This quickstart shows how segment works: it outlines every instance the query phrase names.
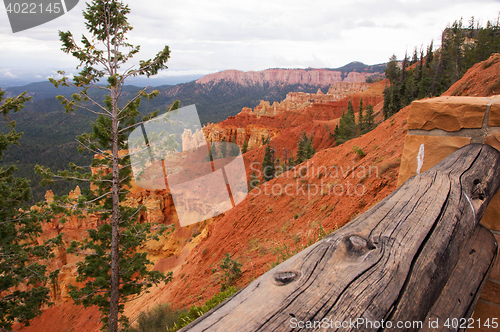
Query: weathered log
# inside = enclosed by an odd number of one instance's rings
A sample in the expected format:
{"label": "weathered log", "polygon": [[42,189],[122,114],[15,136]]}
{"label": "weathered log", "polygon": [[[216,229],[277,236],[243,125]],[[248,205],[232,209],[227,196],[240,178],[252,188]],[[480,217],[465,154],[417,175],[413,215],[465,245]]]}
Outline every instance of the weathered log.
{"label": "weathered log", "polygon": [[[491,147],[473,143],[457,151],[426,172],[411,178],[388,197],[349,224],[264,274],[224,303],[186,327],[182,331],[287,331],[302,327],[348,331],[384,331],[447,330],[444,325],[446,318],[470,318],[496,252],[496,242],[491,233],[478,224],[491,198],[500,186],[500,153]],[[439,318],[439,328],[428,325]]]}

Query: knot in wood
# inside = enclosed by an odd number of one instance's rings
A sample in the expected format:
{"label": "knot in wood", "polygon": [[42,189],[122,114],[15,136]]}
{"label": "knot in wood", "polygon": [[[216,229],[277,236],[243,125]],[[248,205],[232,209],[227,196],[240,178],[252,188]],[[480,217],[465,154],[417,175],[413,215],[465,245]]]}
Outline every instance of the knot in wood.
{"label": "knot in wood", "polygon": [[288,284],[292,282],[297,279],[300,274],[300,272],[294,271],[285,271],[283,272],[279,272],[274,275],[274,279],[277,285],[281,285],[280,286]]}
{"label": "knot in wood", "polygon": [[354,235],[349,237],[349,241],[350,241],[352,246],[354,250],[360,250],[366,247],[367,247],[367,241],[363,238],[356,235]]}

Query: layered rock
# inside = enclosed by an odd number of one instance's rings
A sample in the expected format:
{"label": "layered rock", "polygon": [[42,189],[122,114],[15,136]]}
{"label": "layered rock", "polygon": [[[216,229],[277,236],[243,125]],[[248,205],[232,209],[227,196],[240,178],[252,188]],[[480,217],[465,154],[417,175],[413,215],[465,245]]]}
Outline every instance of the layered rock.
{"label": "layered rock", "polygon": [[303,84],[327,86],[339,82],[366,82],[366,78],[375,75],[381,75],[378,73],[350,72],[344,77],[341,71],[325,69],[269,69],[262,71],[251,71],[245,72],[237,70],[228,70],[204,76],[196,81],[196,83],[203,84],[225,80],[234,82],[242,85],[257,84],[262,85],[268,83],[272,85],[281,84],[286,84],[290,85],[297,84]]}
{"label": "layered rock", "polygon": [[254,108],[253,114],[260,116],[266,115],[269,116],[273,116],[288,111],[300,111],[312,106],[320,104],[327,105],[341,100],[356,92],[361,92],[366,90],[372,85],[367,83],[336,82],[330,86],[327,93],[324,95],[320,89],[316,94],[301,92],[290,92],[282,102],[275,102],[271,105],[268,101],[261,101],[259,105]]}
{"label": "layered rock", "polygon": [[[249,148],[256,148],[262,146],[262,140],[267,138],[274,139],[280,135],[285,127],[298,126],[302,123],[289,120],[305,115],[308,120],[328,121],[336,119],[342,115],[342,109],[346,109],[350,98],[353,104],[356,109],[362,97],[365,105],[369,103],[375,105],[382,101],[382,82],[372,84],[364,83],[336,82],[330,86],[326,95],[319,89],[317,93],[292,92],[288,93],[285,99],[280,102],[271,103],[263,100],[253,109],[244,107],[239,114],[227,120],[217,124],[208,123],[203,129],[204,138],[208,142],[235,141],[241,148],[246,140]],[[192,133],[187,129],[182,136],[183,149],[198,146],[203,143],[201,132]]]}

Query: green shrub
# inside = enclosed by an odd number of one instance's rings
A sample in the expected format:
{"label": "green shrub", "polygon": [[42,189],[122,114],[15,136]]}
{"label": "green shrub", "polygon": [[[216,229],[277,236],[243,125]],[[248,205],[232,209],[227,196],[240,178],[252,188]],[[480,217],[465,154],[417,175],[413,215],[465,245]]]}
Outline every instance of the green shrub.
{"label": "green shrub", "polygon": [[355,145],[354,145],[352,149],[358,156],[363,157],[366,155],[364,151],[359,147]]}
{"label": "green shrub", "polygon": [[181,313],[178,319],[177,323],[175,323],[173,327],[168,330],[168,332],[174,332],[187,325],[209,311],[214,308],[221,303],[234,294],[238,290],[234,287],[228,287],[225,292],[221,292],[215,295],[210,300],[206,301],[204,307],[192,306],[187,313]]}
{"label": "green shrub", "polygon": [[240,268],[243,265],[239,262],[230,258],[230,254],[226,253],[225,257],[221,261],[220,267],[223,272],[223,277],[222,277],[224,281],[221,285],[221,292],[225,291],[233,282],[241,276],[242,272]]}
{"label": "green shrub", "polygon": [[172,310],[169,304],[161,304],[156,306],[147,312],[142,312],[138,317],[136,326],[125,331],[128,332],[164,332],[175,327],[181,315],[186,313],[188,310]]}

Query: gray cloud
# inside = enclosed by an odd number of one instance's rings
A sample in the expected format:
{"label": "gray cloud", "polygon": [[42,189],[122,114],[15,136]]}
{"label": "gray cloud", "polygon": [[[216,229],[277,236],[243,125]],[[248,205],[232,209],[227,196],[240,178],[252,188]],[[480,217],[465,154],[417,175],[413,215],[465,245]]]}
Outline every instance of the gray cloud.
{"label": "gray cloud", "polygon": [[[473,15],[482,20],[496,19],[498,11],[498,1],[488,0],[448,0],[441,1],[427,0],[393,0],[381,1],[369,0],[347,1],[268,1],[259,0],[247,3],[224,0],[202,1],[198,0],[146,1],[131,0],[129,20],[134,29],[129,35],[130,43],[141,45],[141,51],[136,60],[150,58],[166,45],[170,46],[172,54],[169,64],[169,75],[202,74],[226,69],[261,70],[272,67],[338,67],[355,60],[371,64],[385,62],[394,53],[401,58],[405,51],[428,44],[432,39],[439,40],[440,34],[447,24],[461,17],[467,20]],[[85,30],[81,12],[86,5],[81,1],[77,7],[67,14],[44,25],[12,35],[4,8],[0,9],[0,69],[15,75],[19,72],[31,72],[35,75],[61,69],[76,73],[75,67],[79,63],[61,51],[58,30],[71,30],[78,41]]]}

